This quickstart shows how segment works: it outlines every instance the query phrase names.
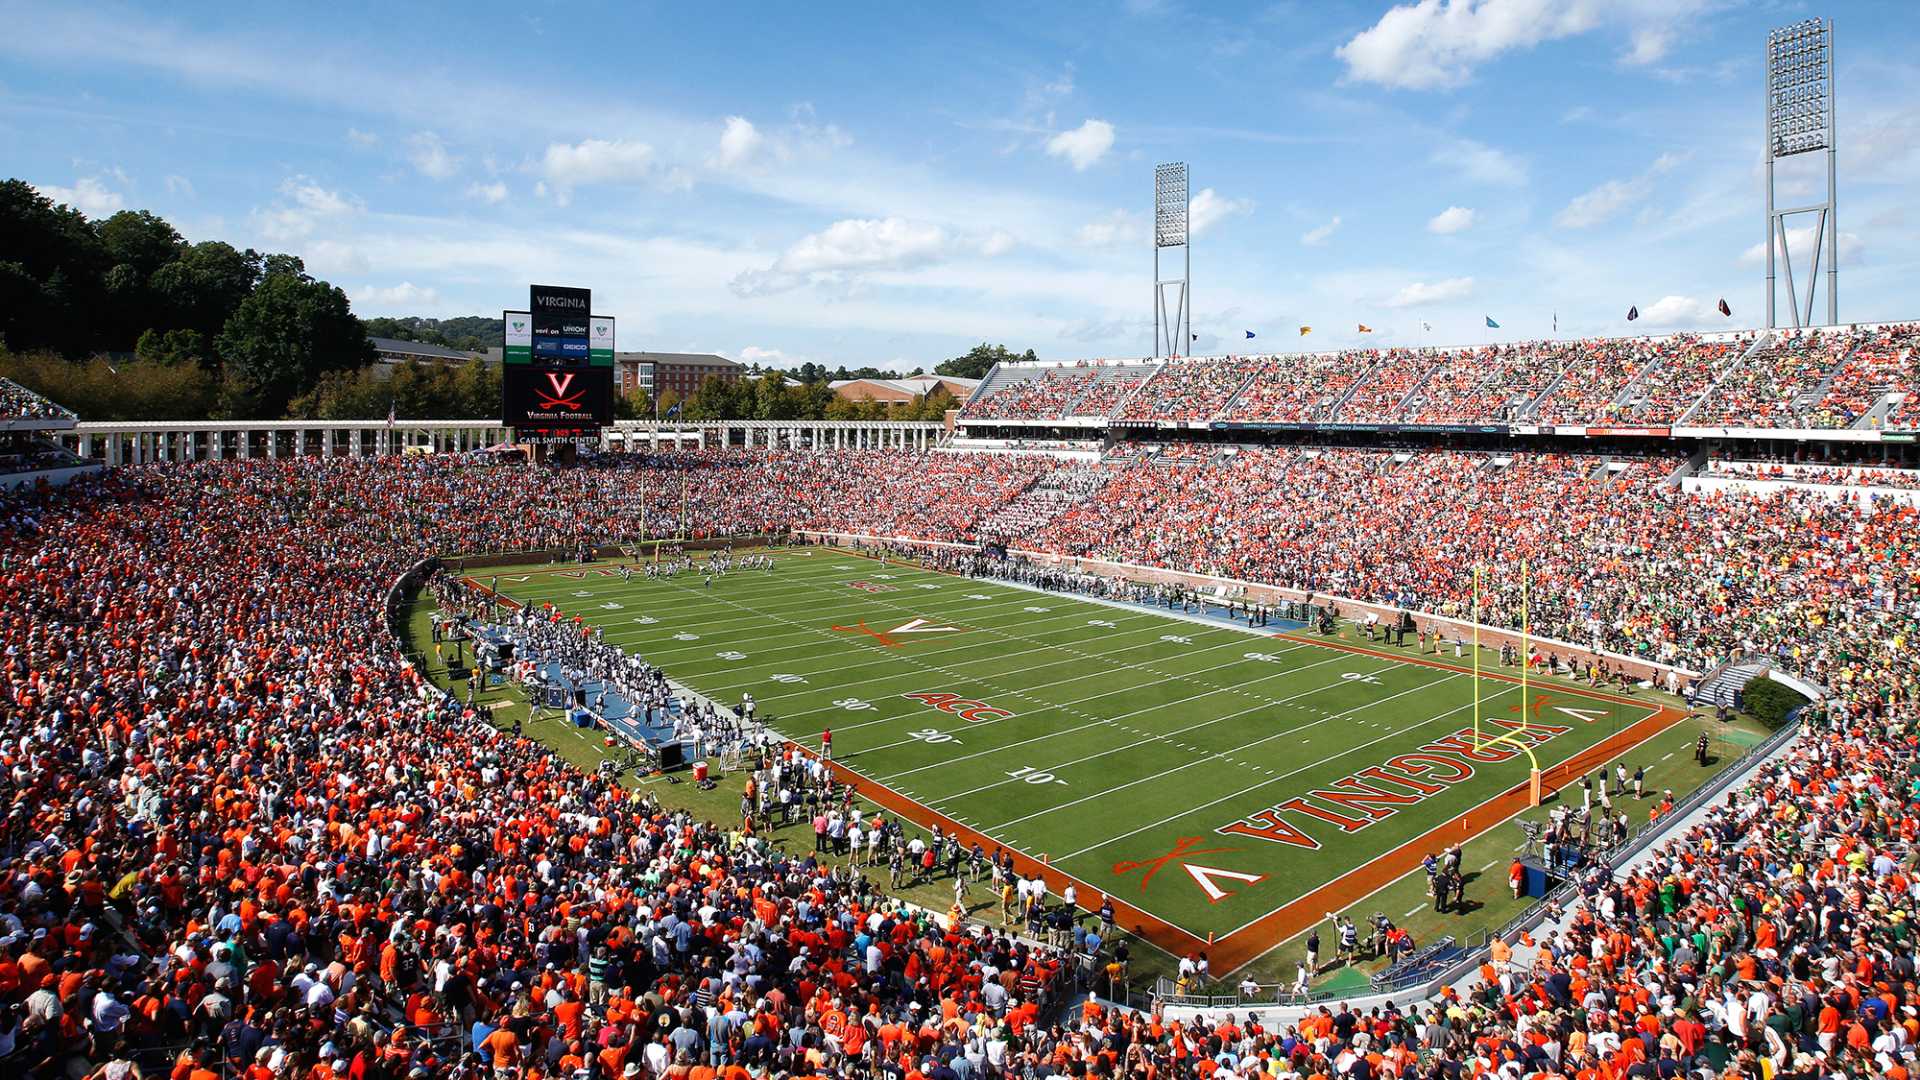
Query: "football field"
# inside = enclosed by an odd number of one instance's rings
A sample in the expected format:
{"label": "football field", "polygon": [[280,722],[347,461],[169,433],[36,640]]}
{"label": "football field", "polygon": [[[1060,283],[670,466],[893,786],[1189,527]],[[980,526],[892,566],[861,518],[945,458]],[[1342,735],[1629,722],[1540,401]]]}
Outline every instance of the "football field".
{"label": "football field", "polygon": [[699,573],[624,581],[612,567],[475,571],[471,579],[523,604],[551,603],[664,669],[671,679],[727,704],[751,692],[765,723],[811,752],[831,729],[834,764],[871,799],[926,826],[937,823],[988,849],[1011,848],[1025,868],[1044,868],[1056,892],[1071,881],[1088,907],[1111,894],[1123,925],[1175,953],[1210,947],[1216,972],[1233,969],[1314,921],[1417,868],[1421,857],[1486,830],[1526,808],[1529,769],[1537,763],[1553,788],[1605,764],[1680,718],[1676,710],[1555,680],[1532,682],[1524,696],[1517,672],[1484,653],[1479,735],[1473,732],[1475,689],[1469,659],[1327,638],[1305,629],[1249,629],[1157,610],[1037,591],[819,548],[776,553],[774,571],[734,571],[705,586]]}

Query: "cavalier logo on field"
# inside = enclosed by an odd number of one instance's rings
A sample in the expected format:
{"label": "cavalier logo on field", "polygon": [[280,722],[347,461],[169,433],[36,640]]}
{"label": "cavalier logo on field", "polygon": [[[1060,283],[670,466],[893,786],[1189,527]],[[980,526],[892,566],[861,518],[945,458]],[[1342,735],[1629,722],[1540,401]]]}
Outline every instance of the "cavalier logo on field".
{"label": "cavalier logo on field", "polygon": [[964,628],[936,623],[921,617],[916,617],[890,630],[882,631],[870,628],[863,619],[853,626],[834,625],[830,628],[836,631],[865,634],[874,638],[887,647],[899,648],[901,643],[894,636],[904,634],[920,634],[946,632],[961,632]]}

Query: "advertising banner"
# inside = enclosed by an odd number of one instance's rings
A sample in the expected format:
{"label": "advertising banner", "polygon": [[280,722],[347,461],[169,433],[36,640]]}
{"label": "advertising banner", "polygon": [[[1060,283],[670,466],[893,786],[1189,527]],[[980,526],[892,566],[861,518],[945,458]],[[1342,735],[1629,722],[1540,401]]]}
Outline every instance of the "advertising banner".
{"label": "advertising banner", "polygon": [[614,355],[616,346],[615,319],[611,317],[593,316],[590,321],[589,359],[593,366],[611,368],[614,364]]}
{"label": "advertising banner", "polygon": [[503,359],[506,364],[522,364],[531,362],[533,334],[530,313],[522,311],[505,311],[503,315],[504,341]]}

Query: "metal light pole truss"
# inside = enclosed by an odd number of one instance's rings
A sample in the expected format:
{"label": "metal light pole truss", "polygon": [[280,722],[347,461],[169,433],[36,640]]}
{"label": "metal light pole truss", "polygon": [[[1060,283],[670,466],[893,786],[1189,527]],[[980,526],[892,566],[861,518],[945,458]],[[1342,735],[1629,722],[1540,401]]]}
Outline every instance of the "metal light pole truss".
{"label": "metal light pole truss", "polygon": [[[1813,306],[1824,255],[1826,279],[1826,324],[1837,324],[1837,217],[1833,29],[1831,20],[1813,19],[1772,31],[1767,39],[1765,196],[1766,200],[1766,326],[1776,328],[1776,252],[1784,270],[1789,311],[1794,328],[1813,324]],[[1826,180],[1824,201],[1783,208],[1776,208],[1775,163],[1780,159],[1817,151],[1826,151]],[[1815,214],[1811,262],[1804,297],[1797,291],[1788,241],[1787,218]]]}
{"label": "metal light pole truss", "polygon": [[[1155,357],[1187,354],[1192,340],[1190,283],[1191,273],[1191,254],[1188,231],[1188,179],[1186,163],[1166,163],[1155,167],[1154,276]],[[1182,248],[1181,277],[1162,277],[1161,256],[1163,249]]]}

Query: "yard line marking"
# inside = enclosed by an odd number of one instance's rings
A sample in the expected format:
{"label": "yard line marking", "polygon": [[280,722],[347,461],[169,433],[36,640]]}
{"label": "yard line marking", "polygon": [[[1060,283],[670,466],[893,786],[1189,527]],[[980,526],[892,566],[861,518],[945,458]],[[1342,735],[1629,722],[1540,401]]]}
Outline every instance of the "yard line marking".
{"label": "yard line marking", "polygon": [[1660,759],[1663,761],[1669,759],[1673,756],[1675,752],[1669,752]]}
{"label": "yard line marking", "polygon": [[[1162,704],[1150,706],[1109,719],[1099,720],[1092,723],[1045,733],[1037,736],[996,747],[879,777],[883,781],[951,765],[1067,734],[1103,725],[1113,725],[1116,721],[1132,716],[1186,703],[1219,692],[1219,690],[1210,690],[1197,695]],[[1238,717],[1252,711],[1270,706],[1262,704],[1163,734],[1149,734],[1149,740],[1161,740]],[[1304,691],[1289,698],[1280,699],[1281,705],[1285,702],[1348,684],[1342,681]],[[1008,781],[1002,781],[978,788],[946,795],[942,799],[951,800],[966,796]],[[869,749],[874,750],[911,743],[916,740],[906,740],[905,743],[895,743]],[[1117,749],[1128,749],[1141,745],[1136,742]],[[1277,672],[1263,678],[1271,678],[1279,676]],[[1108,693],[1129,692],[1125,689]],[[1048,769],[1056,769],[1063,766],[1052,766]],[[1115,751],[1107,751],[1098,756]],[[1078,762],[1066,762],[1073,765]]]}
{"label": "yard line marking", "polygon": [[[1168,823],[1246,794],[1310,769],[1316,768],[1380,742],[1395,738],[1444,718],[1460,712],[1473,709],[1474,703],[1470,702],[1458,707],[1417,722],[1404,729],[1393,731],[1364,743],[1349,747],[1329,757],[1280,775],[1271,779],[1259,781],[1246,787],[1197,806],[1191,807],[1147,825],[1108,838],[1088,846],[1058,857],[1055,861],[1063,863],[1067,860]],[[1112,793],[1134,785],[1122,785],[1088,798]],[[1508,692],[1504,690],[1483,700],[1482,704]],[[1448,679],[1443,679],[1414,690],[1435,686]],[[1410,690],[1391,696],[1398,697],[1415,691]],[[996,828],[1004,828],[1013,821],[996,826]],[[1380,704],[1391,697],[1371,704]],[[1457,673],[1447,678],[1459,678]],[[1068,803],[1054,809],[1075,804]],[[1324,719],[1314,723],[1325,723]],[[1051,809],[1041,813],[1051,813]],[[1508,689],[1517,689],[1516,685]],[[1280,737],[1276,735],[1267,738]],[[1083,799],[1074,802],[1087,801]]]}
{"label": "yard line marking", "polygon": [[[984,628],[975,628],[977,632],[1014,641],[1036,644],[1048,644],[1045,640]],[[1144,671],[1166,678],[1177,678],[1179,673],[1170,673],[1145,664],[1117,663],[1110,665],[1123,669]],[[745,611],[762,614],[775,621],[797,626],[805,626],[797,621],[776,615],[767,615],[750,605],[732,600],[722,600]],[[937,665],[922,663],[906,653],[901,653],[896,657],[903,661],[964,679],[965,675],[949,671]],[[1069,646],[1055,646],[1064,652],[1085,659],[1103,659]],[[818,636],[842,640],[846,639],[834,637],[829,630],[807,627]],[[883,603],[879,606],[893,607],[911,614],[911,610],[897,605]],[[1224,687],[1230,692],[1246,694],[1239,686]],[[1375,660],[1392,662],[1394,658],[1376,656]],[[1226,630],[1230,634],[1245,637],[1238,630]],[[879,645],[867,645],[863,642],[860,647],[879,649]],[[807,713],[794,715],[811,715],[823,710],[811,710]],[[690,590],[692,586],[676,586],[684,591]],[[992,687],[991,683],[980,681],[981,685]]]}
{"label": "yard line marking", "polygon": [[[1044,702],[1037,708],[1021,712],[1012,717],[996,718],[976,723],[967,723],[950,728],[942,729],[950,733],[960,731],[977,731],[992,725],[1005,723],[1024,717],[1043,715],[1049,712],[1066,712],[1072,714],[1081,714],[1077,708],[1078,704],[1119,693],[1137,692],[1142,687],[1119,687],[1085,697],[1062,703]],[[1310,668],[1319,666],[1330,661],[1321,661],[1307,666],[1272,671],[1246,682],[1224,687],[1218,686],[1186,676],[1178,677],[1174,680],[1168,680],[1163,677],[1161,681],[1190,681],[1201,686],[1212,686],[1212,689],[1200,694],[1129,713],[1120,714],[1123,717],[1137,715],[1173,705],[1180,704],[1223,691],[1235,691],[1246,693],[1246,688],[1268,679],[1286,675],[1297,674]],[[846,730],[904,719],[910,720],[923,715],[921,711],[915,710],[898,716],[880,717],[873,720],[848,725],[840,730]],[[849,757],[912,744],[918,740],[908,739],[861,748],[848,754]],[[772,718],[777,721],[788,721],[831,711],[838,706],[824,706],[816,708]],[[1266,705],[1278,708],[1305,695],[1301,694],[1279,699],[1266,698],[1262,699]],[[1199,670],[1192,675],[1197,675],[1227,667],[1248,663],[1245,659],[1237,659],[1225,664]],[[1094,678],[1083,673],[1071,679],[1063,680],[1059,683],[1042,685],[1053,685],[1088,680]],[[1036,687],[1022,690],[1000,690],[1015,696],[1029,696]],[[1094,726],[1103,718],[1096,718],[1096,724],[1089,724],[1053,733],[1064,734]],[[983,679],[974,679],[978,684],[993,689],[998,689],[994,684]],[[1153,732],[1135,732],[1147,737],[1153,737]],[[906,775],[903,773],[890,775]]]}
{"label": "yard line marking", "polygon": [[1409,918],[1426,908],[1427,904],[1423,902],[1414,908],[1404,913],[1402,918]]}
{"label": "yard line marking", "polygon": [[1477,873],[1483,872],[1492,867],[1499,861],[1495,859],[1480,867]]}
{"label": "yard line marking", "polygon": [[[1354,708],[1343,714],[1336,714],[1281,732],[1277,732],[1226,751],[1217,752],[1162,772],[1149,779],[1156,782],[1174,773],[1232,754],[1236,754],[1274,739],[1296,735],[1300,732],[1332,721],[1346,715],[1382,705],[1390,701],[1413,693],[1425,691],[1458,677],[1457,675],[1449,675],[1439,679],[1425,683]],[[1138,786],[1141,781],[1133,781],[1128,783],[1113,786],[1098,792],[995,825],[994,829],[1002,829],[1073,806]],[[1262,780],[1236,794],[1243,794],[1297,773],[1323,765],[1357,749],[1394,737],[1403,732],[1390,732],[1390,733],[1334,756],[1308,765],[1269,780]],[[1131,836],[1169,821],[1235,796],[1230,795],[1201,806],[1136,830],[1110,838],[1099,843],[1059,857],[1058,861],[1064,862],[1065,860],[1123,838]],[[1050,767],[1054,770],[1102,756],[1114,750]],[[1472,709],[1474,704],[1470,702],[1457,709],[1441,714],[1443,716],[1466,709]],[[1420,722],[1412,727],[1422,726],[1440,717],[1433,717]],[[1117,749],[1131,749],[1130,746]]]}

